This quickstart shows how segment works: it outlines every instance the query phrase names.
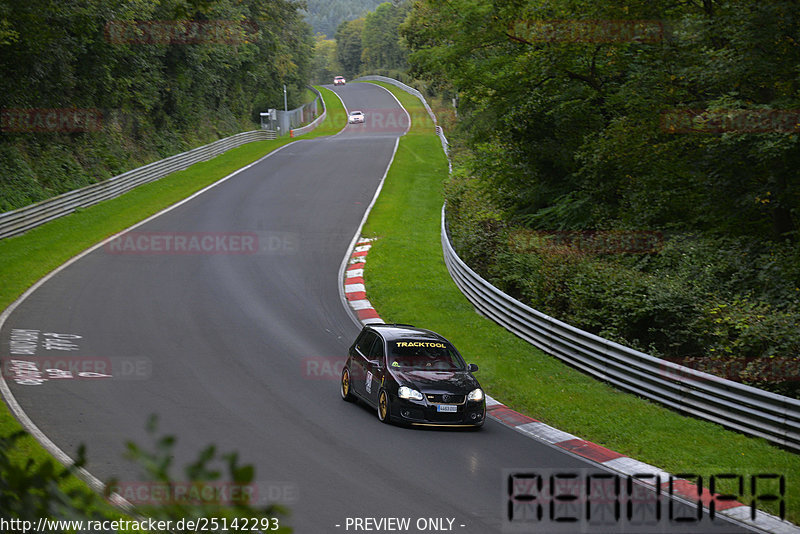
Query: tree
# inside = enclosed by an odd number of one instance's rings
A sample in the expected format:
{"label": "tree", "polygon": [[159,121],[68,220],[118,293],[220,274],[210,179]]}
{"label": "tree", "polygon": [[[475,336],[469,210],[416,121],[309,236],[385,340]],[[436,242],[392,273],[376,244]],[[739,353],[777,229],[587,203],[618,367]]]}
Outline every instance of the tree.
{"label": "tree", "polygon": [[[800,61],[800,5],[787,0],[756,4],[742,0],[674,3],[615,0],[603,3],[560,0],[546,4],[518,1],[500,4],[483,0],[455,0],[446,3],[424,0],[416,3],[401,31],[412,50],[411,71],[434,85],[452,87],[459,93],[460,128],[471,149],[483,154],[471,171],[495,185],[497,203],[517,222],[573,227],[637,226],[731,233],[778,240],[797,237],[800,196],[796,171],[799,138],[796,131],[697,133],[675,133],[662,125],[663,114],[701,110],[722,115],[734,113],[756,120],[772,110],[775,116],[791,114],[800,105],[800,85],[794,68]],[[630,33],[638,21],[649,21],[649,32]]]}
{"label": "tree", "polygon": [[[796,382],[768,386],[770,360],[778,354],[797,354],[800,274],[800,178],[800,77],[800,3],[789,0],[756,3],[744,0],[712,0],[681,2],[666,0],[552,1],[418,0],[400,30],[410,49],[411,71],[432,87],[457,92],[459,124],[450,134],[456,169],[447,190],[451,230],[469,262],[495,283],[541,310],[591,331],[654,353],[679,358],[754,358],[740,379],[797,395]],[[662,230],[670,236],[662,252],[636,257],[610,254],[599,258],[534,250],[528,255],[509,248],[507,235],[523,230]]]}
{"label": "tree", "polygon": [[396,4],[388,2],[379,5],[375,11],[367,14],[364,18],[364,27],[362,35],[362,63],[364,71],[387,69],[405,70],[407,66],[407,51],[399,36],[398,29],[408,13],[410,6],[408,2],[404,1]]}
{"label": "tree", "polygon": [[314,41],[295,0],[145,0],[120,4],[109,0],[63,3],[48,0],[0,0],[0,110],[89,109],[102,115],[101,131],[23,131],[6,123],[0,131],[0,212],[13,209],[111,176],[224,135],[253,128],[259,112],[283,103],[283,84],[290,86],[291,106],[299,105],[305,84],[309,81]]}
{"label": "tree", "polygon": [[327,39],[323,34],[317,34],[315,42],[313,63],[312,70],[312,79],[316,83],[330,83],[333,77],[342,71],[338,63],[337,56],[336,42],[331,39]]}
{"label": "tree", "polygon": [[372,10],[383,1],[381,0],[307,0],[307,21],[312,25],[314,33],[320,33],[329,38],[333,37],[340,24],[345,21],[355,19]]}
{"label": "tree", "polygon": [[[153,442],[148,448],[132,442],[127,443],[128,458],[137,464],[143,475],[142,481],[130,489],[132,493],[141,495],[141,489],[146,489],[145,494],[154,497],[143,502],[129,502],[134,508],[123,511],[112,508],[96,494],[71,479],[85,464],[85,446],[80,446],[76,463],[63,468],[50,459],[38,462],[30,458],[22,464],[12,459],[24,446],[19,441],[30,438],[23,430],[0,438],[0,519],[28,521],[33,524],[42,519],[90,521],[135,521],[139,518],[168,521],[174,525],[179,521],[215,518],[218,527],[228,526],[228,530],[242,530],[232,526],[243,521],[264,531],[291,532],[282,522],[288,511],[279,505],[251,501],[248,496],[259,497],[254,490],[255,471],[251,465],[241,465],[236,453],[219,455],[213,445],[206,447],[193,462],[184,467],[183,480],[175,477],[173,466],[175,438],[168,435],[157,435],[156,418],[151,416],[147,428]],[[105,485],[103,497],[109,498],[114,492],[124,492],[117,481],[111,480]],[[215,499],[223,486],[231,496],[224,500]],[[72,530],[51,528],[58,533]],[[124,527],[121,531],[137,530]],[[124,499],[125,494],[116,493]]]}
{"label": "tree", "polygon": [[362,40],[362,34],[364,26],[364,18],[357,19],[343,22],[336,31],[337,59],[343,70],[345,76],[351,78],[356,76],[361,72]]}

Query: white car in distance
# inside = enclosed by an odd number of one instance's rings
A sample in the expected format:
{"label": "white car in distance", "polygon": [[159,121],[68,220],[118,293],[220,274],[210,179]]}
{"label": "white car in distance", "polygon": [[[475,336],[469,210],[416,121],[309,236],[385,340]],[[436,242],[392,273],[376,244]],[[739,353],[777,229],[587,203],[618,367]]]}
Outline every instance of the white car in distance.
{"label": "white car in distance", "polygon": [[350,111],[348,118],[348,123],[350,124],[361,123],[365,123],[365,117],[362,111]]}

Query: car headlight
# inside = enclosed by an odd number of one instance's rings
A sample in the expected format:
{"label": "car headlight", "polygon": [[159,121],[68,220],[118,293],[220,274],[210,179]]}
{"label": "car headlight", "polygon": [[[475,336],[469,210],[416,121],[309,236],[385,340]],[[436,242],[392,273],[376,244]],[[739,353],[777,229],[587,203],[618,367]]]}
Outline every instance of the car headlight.
{"label": "car headlight", "polygon": [[423,395],[418,391],[409,387],[405,386],[401,386],[398,391],[398,395],[400,398],[414,400],[423,400]]}
{"label": "car headlight", "polygon": [[470,392],[467,398],[468,398],[469,401],[482,401],[484,398],[484,394],[482,390],[483,389],[477,388]]}

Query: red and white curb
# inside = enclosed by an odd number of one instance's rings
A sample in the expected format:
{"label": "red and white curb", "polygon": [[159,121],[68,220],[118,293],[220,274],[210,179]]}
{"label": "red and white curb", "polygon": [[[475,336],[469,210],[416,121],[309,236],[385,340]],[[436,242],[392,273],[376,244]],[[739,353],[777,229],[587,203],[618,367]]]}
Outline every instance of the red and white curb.
{"label": "red and white curb", "polygon": [[[487,416],[529,437],[561,449],[573,455],[589,460],[624,476],[635,477],[646,484],[648,475],[660,482],[661,492],[669,492],[671,474],[659,468],[634,459],[550,426],[542,422],[515,411],[487,395]],[[685,479],[673,477],[672,482],[672,495],[691,503],[701,502],[706,512],[712,504],[716,513],[757,531],[778,534],[800,534],[800,527],[758,509],[753,519],[751,506],[738,501],[730,500],[725,496],[717,493],[712,494],[705,485],[699,486]],[[362,325],[384,322],[367,298],[364,277],[367,256],[374,240],[361,237],[357,241],[349,257],[343,276],[344,294],[347,302]]]}
{"label": "red and white curb", "polygon": [[361,237],[356,243],[349,257],[347,266],[344,272],[344,294],[348,304],[360,322],[364,325],[372,323],[384,323],[366,296],[366,290],[363,276],[367,255],[371,247],[371,239]]}

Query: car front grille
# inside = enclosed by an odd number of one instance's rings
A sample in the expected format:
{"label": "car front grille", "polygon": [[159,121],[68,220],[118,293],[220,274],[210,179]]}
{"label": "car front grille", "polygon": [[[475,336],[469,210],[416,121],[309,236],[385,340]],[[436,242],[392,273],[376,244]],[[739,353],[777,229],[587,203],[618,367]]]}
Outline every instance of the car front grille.
{"label": "car front grille", "polygon": [[427,402],[435,404],[463,404],[465,401],[465,395],[443,394],[426,394]]}

